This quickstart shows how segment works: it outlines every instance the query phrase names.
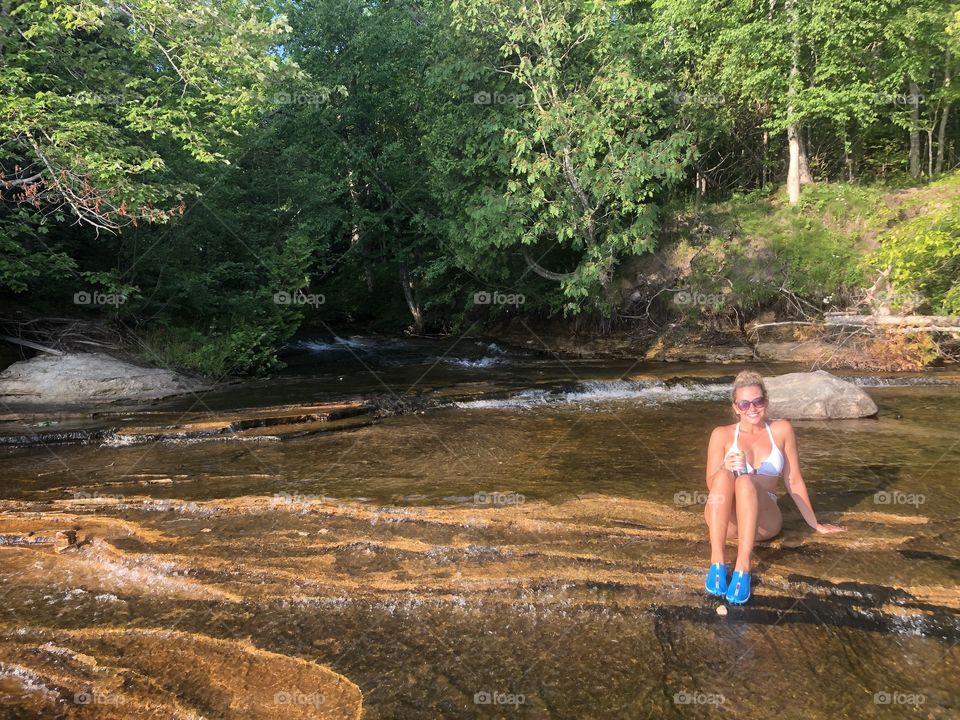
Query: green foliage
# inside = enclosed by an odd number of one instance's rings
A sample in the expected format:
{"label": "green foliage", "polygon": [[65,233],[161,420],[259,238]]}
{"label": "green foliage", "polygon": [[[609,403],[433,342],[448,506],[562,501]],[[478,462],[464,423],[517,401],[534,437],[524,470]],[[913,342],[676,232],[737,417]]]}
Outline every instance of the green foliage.
{"label": "green foliage", "polygon": [[[261,20],[259,6],[242,0],[214,4],[160,0],[126,3],[104,3],[91,0],[35,0],[22,2],[0,16],[0,38],[4,60],[0,68],[0,176],[7,185],[1,199],[46,215],[61,211],[98,230],[113,230],[140,222],[165,222],[183,213],[185,199],[198,188],[194,183],[169,172],[170,150],[185,152],[201,163],[225,162],[229,141],[247,127],[262,105],[260,98],[268,78],[281,68],[278,56],[266,52],[286,26],[282,16]],[[5,212],[0,219],[8,235],[17,229]]]}
{"label": "green foliage", "polygon": [[22,294],[32,286],[60,281],[75,271],[76,263],[63,249],[49,240],[49,226],[43,224],[42,219],[24,208],[17,208],[9,211],[6,222],[0,225],[0,286]]}
{"label": "green foliage", "polygon": [[960,173],[956,173],[932,186],[932,197],[941,201],[899,225],[881,238],[881,248],[865,258],[865,266],[878,272],[889,267],[893,295],[912,299],[914,305],[936,314],[960,315],[960,210],[957,205],[960,194]]}
{"label": "green foliage", "polygon": [[[509,107],[492,114],[499,133],[499,159],[509,164],[494,188],[482,187],[467,200],[465,241],[481,249],[523,249],[531,271],[560,283],[567,312],[597,309],[609,314],[618,301],[611,286],[614,268],[624,257],[652,250],[656,228],[656,200],[673,183],[681,179],[690,154],[690,135],[674,127],[669,105],[662,100],[669,88],[652,46],[634,28],[616,22],[615,6],[600,0],[592,2],[566,1],[534,6],[458,0],[451,5],[454,29],[464,39],[493,33],[501,42],[496,70],[512,81],[504,98]],[[571,264],[559,271],[544,267],[535,259],[552,250]],[[499,96],[483,87],[484,99]],[[480,145],[479,151],[488,157],[491,151]]]}
{"label": "green foliage", "polygon": [[[866,280],[858,247],[862,234],[882,226],[886,222],[882,207],[883,189],[848,185],[824,185],[809,189],[802,204],[795,208],[755,193],[740,195],[720,203],[696,206],[696,210],[711,227],[727,229],[728,237],[713,237],[696,257],[687,280],[690,287],[716,303],[698,303],[684,309],[683,315],[724,315],[732,305],[748,317],[771,307],[787,295],[796,297],[807,313],[838,304]],[[690,212],[688,208],[676,212]]]}
{"label": "green foliage", "polygon": [[221,380],[231,375],[247,373],[265,374],[279,367],[277,349],[287,336],[278,328],[265,328],[261,326],[240,325],[226,330],[214,330],[202,331],[187,327],[174,327],[154,328],[142,336],[144,356],[149,360],[165,367],[178,368],[202,373],[216,379]]}
{"label": "green foliage", "polygon": [[[100,313],[143,334],[163,361],[216,374],[271,371],[279,345],[301,326],[360,325],[385,331],[461,330],[518,315],[589,314],[611,319],[628,304],[617,271],[656,251],[664,216],[694,212],[725,230],[707,244],[692,233],[679,251],[695,258],[689,280],[709,298],[689,309],[691,319],[745,318],[786,299],[808,311],[841,303],[888,265],[896,288],[925,295],[930,309],[957,310],[956,197],[949,181],[916,191],[917,179],[906,174],[911,129],[928,176],[955,163],[960,45],[956,8],[930,0],[907,4],[877,0],[698,3],[691,0],[658,0],[654,3],[566,0],[536,4],[474,0],[343,0],[103,3],[96,0],[25,0],[0,16],[0,292],[90,316]],[[799,126],[818,184],[805,186],[798,207],[784,206],[786,127]],[[94,290],[127,299],[119,306],[75,308],[73,295]],[[524,295],[523,308],[474,303],[480,291]],[[924,97],[919,105],[899,102],[913,82]],[[307,294],[309,303],[278,303],[276,293]],[[880,237],[882,248],[863,263],[858,256]],[[822,182],[855,177],[884,178],[882,182]]]}

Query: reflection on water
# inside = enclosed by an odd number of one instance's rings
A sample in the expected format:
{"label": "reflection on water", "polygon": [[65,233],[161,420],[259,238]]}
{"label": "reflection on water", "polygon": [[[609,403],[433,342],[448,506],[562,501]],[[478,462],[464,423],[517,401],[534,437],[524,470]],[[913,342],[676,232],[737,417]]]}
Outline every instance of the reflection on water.
{"label": "reflection on water", "polygon": [[[3,450],[0,488],[0,717],[359,717],[363,718],[957,717],[960,630],[960,385],[882,384],[861,379],[881,409],[878,419],[842,422],[797,422],[801,461],[815,507],[823,520],[845,523],[846,535],[815,536],[786,498],[784,533],[758,548],[755,598],[745,607],[717,614],[701,587],[708,554],[701,504],[707,435],[715,424],[729,421],[721,385],[714,381],[736,372],[725,366],[671,369],[689,379],[676,386],[662,368],[593,362],[592,373],[478,347],[428,373],[424,385],[458,387],[451,404],[423,413],[385,418],[381,424],[278,442],[163,443],[112,448],[93,445]],[[285,386],[318,387],[327,370],[308,375],[309,353],[369,357],[383,349],[308,348],[292,365]],[[428,365],[412,351],[394,366],[411,383]],[[343,373],[346,396],[373,380],[363,368]],[[469,383],[483,383],[483,395],[467,398]],[[264,390],[251,403],[280,402]]]}

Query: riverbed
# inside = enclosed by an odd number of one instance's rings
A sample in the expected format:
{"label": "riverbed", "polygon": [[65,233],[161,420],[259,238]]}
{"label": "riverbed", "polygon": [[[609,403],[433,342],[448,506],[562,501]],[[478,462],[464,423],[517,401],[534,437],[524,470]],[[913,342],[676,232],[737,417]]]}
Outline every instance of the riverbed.
{"label": "riverbed", "polygon": [[[701,718],[957,717],[960,712],[960,484],[960,373],[848,374],[881,408],[877,418],[795,422],[803,473],[820,521],[847,525],[846,534],[815,535],[780,488],[785,530],[756,549],[754,597],[745,607],[728,607],[702,592],[709,551],[703,519],[705,448],[712,427],[732,420],[725,393],[740,365],[695,365],[564,359],[504,349],[481,339],[454,343],[366,338],[312,338],[290,346],[287,370],[278,377],[114,413],[133,423],[202,410],[214,414],[273,405],[381,397],[418,400],[417,409],[334,432],[282,438],[272,436],[10,448],[1,450],[0,525],[0,717]],[[93,429],[116,418],[52,413],[44,422]],[[797,367],[751,366],[771,375]]]}

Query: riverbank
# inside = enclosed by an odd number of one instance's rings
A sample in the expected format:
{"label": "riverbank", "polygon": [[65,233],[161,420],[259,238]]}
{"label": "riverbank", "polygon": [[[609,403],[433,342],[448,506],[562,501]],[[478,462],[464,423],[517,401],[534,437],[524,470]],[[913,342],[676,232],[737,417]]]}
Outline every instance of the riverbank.
{"label": "riverbank", "polygon": [[837,369],[879,371],[919,371],[932,366],[960,367],[960,340],[955,333],[930,333],[923,330],[910,334],[899,329],[853,332],[824,327],[821,323],[768,320],[748,324],[744,329],[708,330],[687,325],[671,325],[659,330],[649,327],[639,327],[635,330],[604,333],[577,332],[568,324],[557,322],[538,322],[516,318],[492,329],[485,337],[494,342],[520,349],[577,358],[627,358],[674,363],[790,363],[808,369]]}

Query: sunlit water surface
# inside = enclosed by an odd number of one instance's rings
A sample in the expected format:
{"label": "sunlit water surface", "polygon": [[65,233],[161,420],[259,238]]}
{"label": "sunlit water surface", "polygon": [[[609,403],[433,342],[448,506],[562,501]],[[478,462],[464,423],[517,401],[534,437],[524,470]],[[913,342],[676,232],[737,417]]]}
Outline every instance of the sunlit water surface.
{"label": "sunlit water surface", "polygon": [[[757,547],[754,598],[723,616],[701,588],[709,554],[703,518],[705,445],[713,426],[730,421],[726,384],[739,367],[562,361],[471,342],[459,347],[364,339],[305,341],[289,350],[290,368],[279,378],[151,406],[168,414],[359,397],[429,395],[445,404],[349,431],[284,440],[179,442],[107,447],[95,444],[2,450],[0,497],[0,717],[354,717],[362,695],[363,718],[638,718],[727,716],[740,718],[959,717],[960,578],[960,386],[954,373],[856,378],[881,408],[878,417],[858,421],[796,421],[803,473],[820,519],[848,525],[848,533],[819,537],[806,526],[788,497],[780,497],[786,520],[781,536]],[[82,543],[57,553],[49,537],[73,528]]]}

